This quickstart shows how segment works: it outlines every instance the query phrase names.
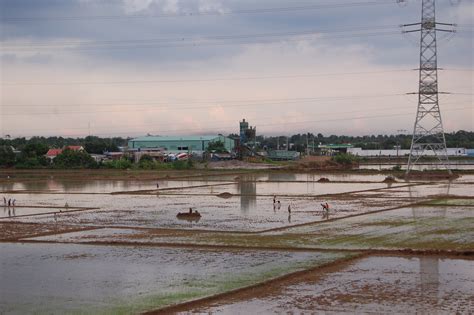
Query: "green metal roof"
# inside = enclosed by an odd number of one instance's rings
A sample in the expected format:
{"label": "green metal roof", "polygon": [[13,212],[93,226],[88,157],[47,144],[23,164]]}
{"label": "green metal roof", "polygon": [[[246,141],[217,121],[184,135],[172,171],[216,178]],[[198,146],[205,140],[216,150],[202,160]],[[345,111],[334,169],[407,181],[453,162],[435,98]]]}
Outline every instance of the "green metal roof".
{"label": "green metal roof", "polygon": [[220,136],[218,135],[193,136],[184,135],[182,136],[146,136],[135,138],[128,141],[137,141],[135,142],[142,141],[204,141],[210,141],[214,140]]}

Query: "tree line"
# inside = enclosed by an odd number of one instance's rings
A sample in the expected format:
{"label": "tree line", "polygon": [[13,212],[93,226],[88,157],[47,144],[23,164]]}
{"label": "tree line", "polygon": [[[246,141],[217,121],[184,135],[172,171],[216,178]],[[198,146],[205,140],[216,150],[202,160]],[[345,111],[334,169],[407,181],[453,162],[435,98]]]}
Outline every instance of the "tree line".
{"label": "tree line", "polygon": [[[407,134],[391,135],[343,136],[332,135],[326,137],[320,133],[316,134],[310,133],[305,134],[298,134],[287,137],[283,136],[275,136],[271,137],[257,136],[256,141],[261,148],[275,149],[279,146],[282,149],[286,149],[287,138],[290,147],[289,149],[301,152],[305,152],[308,143],[309,148],[313,148],[313,143],[315,148],[320,144],[351,144],[355,147],[360,147],[365,150],[388,149],[394,149],[397,145],[402,149],[410,149],[412,136]],[[469,149],[474,149],[474,132],[461,130],[459,131],[445,134],[447,147],[461,147]]]}
{"label": "tree line", "polygon": [[[102,166],[96,163],[89,154],[101,154],[107,151],[111,152],[118,151],[119,147],[127,146],[129,138],[116,137],[112,138],[102,138],[95,136],[88,136],[83,138],[44,137],[20,138],[11,139],[0,137],[0,167],[34,168],[47,167],[69,168],[77,166],[91,168]],[[402,134],[396,135],[339,136],[335,135],[325,136],[320,133],[316,134],[308,133],[293,135],[289,137],[281,136],[257,136],[256,140],[260,149],[286,149],[286,143],[290,144],[290,150],[305,152],[307,145],[311,148],[320,144],[350,144],[363,149],[393,149],[396,145],[404,149],[410,149],[411,135]],[[460,130],[460,131],[445,134],[447,147],[462,147],[470,149],[474,149],[474,132]],[[51,163],[45,156],[49,148],[62,148],[69,145],[78,145],[83,146],[86,152],[82,153],[74,152],[64,152]],[[122,161],[107,166],[120,168],[129,166],[128,162]],[[221,144],[215,143],[212,147],[213,152],[222,152]],[[238,139],[238,135],[232,134],[228,136]],[[19,152],[15,154],[12,147]]]}

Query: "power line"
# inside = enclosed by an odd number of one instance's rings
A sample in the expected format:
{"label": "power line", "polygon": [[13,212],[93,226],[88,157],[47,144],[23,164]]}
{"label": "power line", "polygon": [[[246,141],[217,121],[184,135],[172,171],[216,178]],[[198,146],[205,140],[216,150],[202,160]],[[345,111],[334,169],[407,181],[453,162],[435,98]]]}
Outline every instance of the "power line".
{"label": "power line", "polygon": [[[6,46],[0,47],[1,51],[13,51],[17,52],[28,51],[79,51],[102,50],[113,50],[159,48],[193,47],[212,46],[237,45],[243,45],[265,43],[275,43],[284,40],[288,42],[299,41],[304,38],[318,36],[317,38],[349,38],[400,35],[398,30],[391,31],[368,29],[362,32],[346,31],[308,31],[285,33],[276,34],[276,33],[271,34],[237,35],[226,38],[208,38],[180,39],[170,40],[171,43],[163,43],[161,39],[145,39],[140,43],[131,45],[127,43],[120,45],[120,41],[105,45],[100,45],[100,43],[76,44],[80,46],[68,45],[62,45],[38,46],[36,49],[35,46],[22,46],[18,48],[14,46]],[[292,37],[298,37],[298,39],[292,39]]]}
{"label": "power line", "polygon": [[[328,102],[346,100],[356,100],[376,98],[381,98],[401,96],[407,96],[406,92],[399,94],[360,95],[342,96],[318,97],[283,98],[265,99],[228,100],[215,99],[186,101],[172,103],[175,101],[162,101],[123,103],[99,103],[65,104],[0,104],[0,107],[11,107],[15,108],[22,107],[31,107],[35,108],[42,107],[123,107],[151,106],[171,106],[173,107],[157,108],[155,110],[168,109],[172,109],[174,110],[212,108],[218,106],[223,108],[232,107],[266,105],[291,104],[298,103],[305,103],[317,101],[323,101]],[[176,107],[177,105],[200,104],[208,104],[210,103],[214,103],[213,105],[184,107]],[[449,96],[472,96],[472,93],[449,93]],[[57,110],[55,112],[51,114],[57,114]],[[223,105],[221,104],[231,104],[229,105]],[[91,114],[91,111],[86,112]],[[133,111],[137,110],[135,107]]]}
{"label": "power line", "polygon": [[[94,107],[103,106],[155,106],[166,105],[174,107],[143,109],[137,109],[135,108],[126,110],[88,111],[84,112],[72,111],[59,113],[55,111],[50,113],[44,112],[33,115],[45,115],[93,113],[109,112],[148,111],[168,109],[179,110],[199,109],[206,108],[213,108],[217,106],[224,108],[231,107],[240,107],[274,105],[304,103],[318,101],[331,101],[363,99],[392,97],[397,96],[403,96],[406,94],[386,94],[384,95],[364,95],[356,96],[334,97],[299,98],[273,99],[261,100],[260,102],[248,100],[244,101],[214,101],[215,105],[196,106],[186,107],[176,107],[172,105],[179,105],[180,103],[170,104],[169,102],[159,103],[155,102],[151,103],[116,104],[112,103],[104,104],[81,104],[59,105],[37,105],[15,104],[17,105],[7,104],[1,106],[6,107],[11,107],[15,108],[20,107],[71,107],[86,107],[90,106]],[[12,116],[19,115],[28,115],[26,114],[11,114],[5,113],[3,114]],[[221,105],[218,103],[230,103],[230,105]],[[213,102],[208,100],[205,104]],[[181,104],[188,104],[191,102],[181,103]],[[231,104],[234,103],[243,103],[245,104]]]}
{"label": "power line", "polygon": [[[235,119],[228,119],[226,120],[214,121],[210,122],[206,121],[201,122],[201,123],[206,124],[218,125],[225,122],[235,122]],[[365,112],[366,110],[365,108],[364,110],[360,110],[348,111],[336,113],[337,115],[344,114],[348,114],[361,112]],[[256,116],[252,117],[248,117],[246,118],[254,120],[254,119],[271,118],[270,116],[265,117],[261,115]],[[156,124],[152,124],[144,125],[142,124],[138,126],[132,126],[132,128],[140,128],[152,126],[156,126]],[[167,123],[160,123],[160,126],[167,126],[176,125],[176,123],[174,122],[169,122]],[[320,116],[331,115],[335,114],[334,113],[330,113],[326,112],[327,113],[319,113]],[[285,118],[289,118],[300,117],[300,116],[285,115]],[[89,128],[84,128],[80,127],[82,128],[67,128],[69,129],[80,130],[84,130]],[[389,108],[385,108],[375,107],[374,110],[384,110]],[[31,129],[27,131],[46,131],[43,129],[35,129],[31,130]],[[127,127],[130,128],[130,126]]]}
{"label": "power line", "polygon": [[458,71],[462,71],[469,72],[473,72],[474,70],[473,68],[467,68],[463,69],[459,68],[442,68],[438,70]]}
{"label": "power line", "polygon": [[[380,111],[380,110],[384,111],[388,109],[392,109],[392,107],[388,107],[384,108],[379,106],[375,107],[357,110],[332,113],[327,112],[325,113],[318,112],[318,116],[337,115],[352,114],[360,112],[367,112],[368,110],[375,111]],[[201,122],[207,125],[211,125],[211,124],[215,126],[223,122],[235,121],[235,119],[230,120],[212,121],[207,121]],[[132,127],[133,128],[140,128],[152,126],[154,127],[157,125],[155,124],[142,124],[135,126],[128,126],[128,128]],[[259,114],[258,116],[248,118],[252,119],[256,120],[264,118],[267,119],[273,117],[267,116],[265,117]],[[170,122],[166,123],[160,123],[160,126],[173,125],[177,124],[174,122]],[[85,128],[69,128],[67,129],[81,130],[85,130],[89,127]],[[43,129],[31,129],[27,131],[31,131],[46,131]],[[301,116],[290,116],[286,115],[285,118],[299,117]],[[411,106],[403,106],[399,108],[411,108]],[[459,103],[454,105],[460,105]],[[451,104],[445,104],[448,105],[453,105]]]}
{"label": "power line", "polygon": [[[154,48],[167,48],[190,47],[240,45],[277,43],[282,41],[291,42],[299,41],[317,36],[317,39],[322,39],[329,38],[333,39],[356,38],[399,35],[402,34],[397,30],[389,31],[389,27],[378,29],[376,27],[366,29],[365,32],[353,32],[354,28],[347,31],[334,30],[330,31],[319,30],[272,34],[253,34],[229,36],[220,38],[216,37],[161,39],[141,39],[135,44],[129,40],[103,41],[77,41],[76,43],[62,44],[61,42],[45,44],[6,45],[0,46],[0,51],[11,51],[15,52],[32,51],[82,51],[105,50],[147,49]],[[457,34],[472,33],[465,31],[456,31]],[[299,37],[293,40],[292,37]]]}
{"label": "power line", "polygon": [[361,95],[339,96],[317,97],[282,98],[258,99],[229,100],[221,99],[205,99],[190,101],[183,101],[180,103],[175,103],[173,104],[169,101],[155,102],[157,101],[147,102],[119,103],[94,103],[61,105],[55,104],[42,104],[38,105],[20,104],[4,104],[3,107],[18,107],[23,106],[27,107],[36,106],[40,107],[57,106],[55,107],[68,106],[78,107],[83,106],[118,106],[159,105],[171,105],[194,104],[223,103],[251,103],[251,105],[270,102],[270,103],[279,102],[303,102],[319,100],[323,100],[327,101],[334,100],[358,99],[397,96],[404,96],[407,94],[381,94],[375,95]]}
{"label": "power line", "polygon": [[[188,109],[212,108],[218,106],[225,108],[226,107],[245,106],[268,105],[282,104],[303,103],[318,101],[323,101],[327,102],[331,101],[354,100],[403,96],[407,96],[407,93],[400,93],[396,94],[384,94],[362,95],[337,96],[317,97],[280,98],[258,99],[246,99],[236,100],[214,99],[189,100],[176,102],[176,100],[158,101],[142,101],[127,103],[86,103],[64,104],[0,104],[0,107],[11,107],[15,108],[22,107],[107,107],[111,106],[116,107],[156,106],[173,106],[172,110]],[[213,103],[214,105],[183,107],[174,107],[177,105],[200,104],[209,104]],[[449,93],[449,96],[472,96],[472,93]],[[229,105],[223,105],[221,104],[231,104]]]}
{"label": "power line", "polygon": [[393,0],[380,0],[376,1],[364,1],[343,3],[321,4],[287,7],[249,9],[245,9],[229,11],[215,12],[194,12],[172,13],[150,14],[111,15],[83,16],[40,16],[36,17],[32,16],[28,17],[16,17],[2,18],[3,21],[8,22],[56,21],[81,21],[108,20],[131,19],[164,18],[194,17],[205,16],[220,16],[244,14],[259,14],[276,13],[313,10],[328,9],[345,8],[360,7],[376,5],[384,5],[393,3]]}
{"label": "power line", "polygon": [[41,85],[39,86],[50,85],[109,85],[132,84],[176,83],[193,82],[206,82],[227,81],[250,80],[284,79],[289,78],[300,78],[317,77],[336,76],[357,75],[376,74],[402,72],[411,72],[414,70],[408,69],[388,69],[390,70],[367,71],[345,72],[326,73],[306,74],[293,74],[283,75],[261,76],[234,77],[224,78],[198,79],[161,80],[144,80],[122,81],[103,81],[89,82],[85,81],[71,82],[8,82],[0,82],[0,85],[7,86]]}
{"label": "power line", "polygon": [[[356,75],[377,74],[403,72],[412,72],[414,69],[390,69],[386,70],[366,71],[344,72],[325,73],[305,74],[294,74],[282,75],[260,76],[235,77],[221,78],[199,79],[187,79],[165,80],[141,80],[119,81],[88,81],[66,82],[0,82],[0,85],[5,86],[21,86],[30,85],[39,86],[62,85],[110,85],[133,84],[144,84],[167,83],[203,82],[233,81],[244,80],[258,80],[296,78],[323,77],[336,76]],[[467,69],[453,68],[442,68],[443,71],[453,71],[472,72],[474,69],[466,68]]]}
{"label": "power line", "polygon": [[[278,126],[285,126],[298,124],[317,123],[331,123],[341,121],[347,121],[360,119],[364,119],[387,118],[394,117],[409,116],[414,113],[402,113],[383,115],[362,116],[358,116],[346,118],[325,119],[321,120],[311,120],[290,122],[280,123],[275,123],[259,124],[257,121],[256,123],[259,127]],[[202,131],[204,128],[189,128],[185,129],[161,130],[153,133],[160,134],[165,134],[169,132],[173,132],[174,133],[178,132],[197,131]],[[224,126],[217,128],[207,128],[204,132],[222,132],[223,129],[234,128],[235,124]],[[123,134],[122,135],[127,133],[122,131],[120,132],[95,133],[93,134],[97,136],[102,135]],[[467,109],[471,110],[473,107],[462,107],[458,108],[452,108],[445,111],[459,111]],[[66,137],[79,136],[83,136],[83,134],[71,134]],[[137,131],[133,133],[138,133],[142,134],[145,132]],[[89,128],[79,128],[82,130],[86,130]]]}
{"label": "power line", "polygon": [[159,38],[137,39],[104,40],[84,41],[85,40],[77,41],[56,41],[48,43],[30,43],[7,45],[5,45],[1,48],[20,48],[43,47],[51,47],[75,45],[91,45],[130,44],[135,45],[141,43],[159,42],[170,43],[181,43],[184,41],[190,41],[194,42],[199,41],[246,39],[254,38],[271,37],[297,36],[302,35],[312,35],[321,33],[344,32],[348,31],[353,32],[358,31],[395,29],[399,27],[392,25],[381,25],[377,26],[366,26],[350,27],[330,29],[311,30],[307,30],[287,32],[256,33],[250,34],[223,35],[209,36],[203,36],[191,37],[181,36],[170,38]]}

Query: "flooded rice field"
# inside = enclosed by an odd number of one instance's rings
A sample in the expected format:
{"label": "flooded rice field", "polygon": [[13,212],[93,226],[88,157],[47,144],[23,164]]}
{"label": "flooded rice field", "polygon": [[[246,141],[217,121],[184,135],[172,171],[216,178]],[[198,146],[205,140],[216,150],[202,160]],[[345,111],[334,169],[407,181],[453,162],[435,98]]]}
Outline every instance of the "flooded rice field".
{"label": "flooded rice field", "polygon": [[[383,183],[388,174],[334,173],[237,172],[230,174],[182,173],[149,175],[141,181],[138,174],[126,174],[131,180],[103,178],[93,173],[81,179],[78,173],[36,174],[0,179],[0,314],[47,313],[111,313],[134,314],[156,310],[166,314],[177,312],[218,313],[304,313],[308,312],[413,313],[467,313],[474,307],[468,297],[473,288],[472,260],[457,258],[474,256],[474,175],[466,174],[453,181],[422,181]],[[261,289],[256,296],[247,296],[246,287],[256,285]],[[177,213],[189,213],[190,208],[201,215],[177,217]],[[3,197],[16,205],[3,204]],[[326,177],[330,182],[319,182]]]}
{"label": "flooded rice field", "polygon": [[[246,182],[242,181],[231,185],[218,185],[203,187],[189,188],[170,190],[166,193],[183,194],[189,195],[198,194],[214,194],[228,193],[236,195],[278,195],[315,195],[337,194],[350,192],[356,190],[369,190],[389,188],[389,185],[384,183],[366,183],[362,184],[358,187],[351,183],[328,183],[306,182]],[[393,184],[391,187],[401,186],[403,184]]]}
{"label": "flooded rice field", "polygon": [[[108,195],[16,194],[21,203],[44,205],[44,208],[32,209],[35,214],[48,213],[44,215],[13,217],[13,208],[4,207],[3,213],[0,209],[0,222],[2,217],[8,220],[35,223],[52,223],[90,225],[141,227],[156,228],[184,228],[245,231],[255,231],[325,220],[329,217],[334,218],[394,207],[410,203],[411,200],[400,200],[396,198],[331,198],[327,197],[323,198],[313,197],[300,198],[287,196],[278,198],[279,203],[273,203],[273,197],[249,195],[235,196],[228,198],[220,198],[216,196],[200,195]],[[65,212],[53,214],[48,206],[59,205],[66,200],[70,206],[98,207],[93,211],[83,211]],[[190,207],[201,214],[200,218],[190,220],[178,218],[176,213],[188,211]],[[326,214],[322,209],[322,202],[328,202],[332,210],[330,214]],[[26,214],[26,208],[16,207],[16,215]],[[290,205],[291,213],[287,212]]]}
{"label": "flooded rice field", "polygon": [[0,184],[0,189],[5,192],[21,192],[52,193],[85,194],[105,194],[117,192],[155,192],[167,189],[211,185],[223,185],[226,183],[206,180],[158,180],[137,181],[135,180],[130,181],[120,180],[58,180],[36,181],[28,181],[8,183],[4,183]]}
{"label": "flooded rice field", "polygon": [[260,251],[222,251],[143,247],[99,246],[48,244],[17,244],[5,243],[0,245],[0,278],[2,279],[0,289],[0,309],[2,314],[17,313],[42,313],[47,314],[84,313],[88,314],[107,313],[136,313],[191,299],[194,299],[242,287],[255,282],[270,279],[286,273],[301,270],[330,262],[344,257],[349,254]]}
{"label": "flooded rice field", "polygon": [[453,207],[445,206],[421,206],[410,208],[403,208],[370,214],[331,220],[327,222],[317,222],[296,226],[269,230],[259,233],[240,233],[209,231],[146,229],[137,229],[120,227],[114,228],[105,228],[29,238],[24,240],[39,241],[81,243],[93,243],[110,244],[115,242],[129,244],[158,244],[191,245],[254,248],[276,248],[350,250],[356,251],[373,249],[380,250],[421,250],[425,251],[448,250],[454,250],[464,254],[474,250],[474,208]]}
{"label": "flooded rice field", "polygon": [[262,288],[259,292],[245,293],[201,306],[187,309],[191,313],[214,314],[243,314],[322,313],[397,314],[470,314],[474,308],[474,300],[471,295],[474,290],[474,260],[469,260],[433,257],[384,257],[377,256],[365,258],[334,271],[330,271],[323,275],[316,271],[307,274],[302,277],[281,283],[275,286]]}

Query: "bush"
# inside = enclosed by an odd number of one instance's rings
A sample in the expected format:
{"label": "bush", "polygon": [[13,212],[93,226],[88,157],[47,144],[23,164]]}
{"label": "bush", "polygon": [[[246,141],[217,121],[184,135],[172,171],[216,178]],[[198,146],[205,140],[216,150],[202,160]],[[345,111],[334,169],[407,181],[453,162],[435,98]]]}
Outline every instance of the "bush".
{"label": "bush", "polygon": [[124,157],[118,160],[108,161],[103,163],[104,167],[114,169],[127,169],[132,167],[132,164],[130,160]]}
{"label": "bush", "polygon": [[334,156],[333,156],[331,160],[339,164],[346,165],[351,165],[355,164],[359,162],[359,158],[356,156],[349,154],[341,153],[343,154],[338,154]]}
{"label": "bush", "polygon": [[153,170],[158,170],[171,169],[172,167],[172,165],[168,163],[164,163],[159,161],[142,161],[138,163],[138,168],[142,169]]}
{"label": "bush", "polygon": [[179,160],[172,162],[172,168],[176,170],[180,170],[189,169],[193,167],[193,162],[192,162],[189,160]]}
{"label": "bush", "polygon": [[16,162],[15,167],[19,169],[29,169],[38,168],[41,166],[37,159],[35,158],[25,158]]}
{"label": "bush", "polygon": [[53,165],[57,168],[97,168],[98,164],[95,161],[87,152],[81,151],[74,151],[69,149],[65,149],[61,154],[57,155],[53,161]]}
{"label": "bush", "polygon": [[43,168],[49,166],[49,162],[47,158],[43,156],[33,157],[26,157],[22,156],[16,161],[15,166],[15,168],[24,169]]}
{"label": "bush", "polygon": [[155,161],[143,160],[141,159],[139,163],[138,164],[138,168],[143,169],[147,169],[149,170],[156,169]]}
{"label": "bush", "polygon": [[393,167],[392,170],[395,171],[401,171],[402,170],[401,165],[397,165]]}
{"label": "bush", "polygon": [[145,154],[140,158],[139,162],[154,162],[154,159],[149,155]]}

